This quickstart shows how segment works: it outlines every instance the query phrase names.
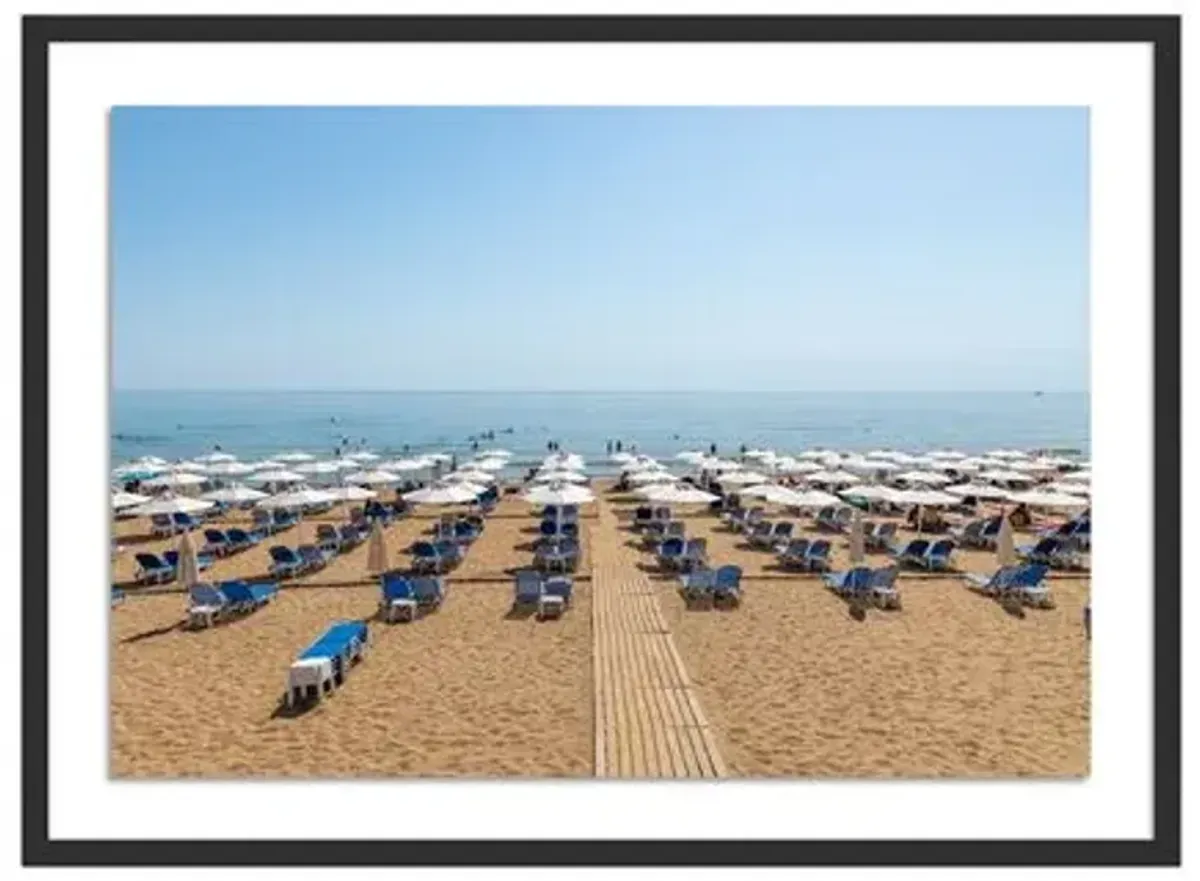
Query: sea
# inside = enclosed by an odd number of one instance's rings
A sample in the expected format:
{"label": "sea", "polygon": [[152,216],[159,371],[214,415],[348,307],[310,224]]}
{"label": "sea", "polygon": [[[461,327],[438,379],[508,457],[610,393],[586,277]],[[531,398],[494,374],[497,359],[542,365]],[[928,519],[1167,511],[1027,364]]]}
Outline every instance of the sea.
{"label": "sea", "polygon": [[1074,450],[1089,458],[1090,396],[1085,392],[910,392],[610,392],[160,391],[116,390],[111,397],[111,458],[114,465],[149,454],[176,461],[220,449],[247,461],[297,449],[322,457],[365,449],[387,455],[440,450],[468,457],[474,449],[504,448],[515,453],[515,461],[540,459],[552,441],[596,464],[607,458],[607,443],[620,441],[623,449],[659,456],[716,445],[719,453],[736,453],[742,446],[794,453],[813,448],[861,451],[883,448],[918,452],[949,447],[975,454],[998,448]]}

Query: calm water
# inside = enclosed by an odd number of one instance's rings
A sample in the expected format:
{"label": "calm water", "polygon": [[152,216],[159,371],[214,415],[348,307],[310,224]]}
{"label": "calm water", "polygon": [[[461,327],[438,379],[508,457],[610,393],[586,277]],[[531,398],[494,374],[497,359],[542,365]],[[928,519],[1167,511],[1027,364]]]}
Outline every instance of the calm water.
{"label": "calm water", "polygon": [[215,444],[247,460],[293,449],[331,455],[341,439],[382,452],[441,449],[469,451],[471,437],[490,430],[496,433],[494,441],[480,440],[480,448],[503,447],[525,455],[545,454],[548,439],[589,458],[604,458],[606,439],[636,444],[639,452],[661,455],[716,443],[721,451],[733,451],[741,444],[795,452],[812,447],[865,450],[882,447],[917,451],[948,446],[978,453],[995,447],[1089,449],[1089,396],[1085,393],[763,393],[470,393],[408,392],[176,392],[117,391],[112,400],[111,452],[114,463],[147,454],[178,460],[211,451]]}

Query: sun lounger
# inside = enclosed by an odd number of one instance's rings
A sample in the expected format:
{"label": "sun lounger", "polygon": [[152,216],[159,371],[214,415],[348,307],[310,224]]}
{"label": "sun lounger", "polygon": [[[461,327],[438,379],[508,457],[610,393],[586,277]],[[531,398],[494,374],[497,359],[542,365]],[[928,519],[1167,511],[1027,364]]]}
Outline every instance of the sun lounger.
{"label": "sun lounger", "polygon": [[869,579],[868,588],[875,603],[883,609],[901,610],[901,599],[896,584],[898,573],[898,566],[889,566],[873,570]]}
{"label": "sun lounger", "polygon": [[701,568],[680,576],[681,589],[685,602],[690,606],[696,605],[706,601],[711,602],[713,598],[716,584],[716,570],[705,568]]}
{"label": "sun lounger", "polygon": [[[202,551],[197,553],[196,558],[198,572],[204,572],[212,565],[214,558],[211,554]],[[163,559],[168,565],[177,570],[179,559],[179,552],[176,550],[167,550],[162,555]]]}
{"label": "sun lounger", "polygon": [[659,521],[653,521],[643,529],[641,537],[641,543],[643,547],[649,549],[656,548],[665,537],[666,523]]}
{"label": "sun lounger", "polygon": [[249,531],[236,527],[229,527],[224,532],[228,547],[228,554],[236,553],[250,548],[262,541],[267,536],[262,531],[256,530]]}
{"label": "sun lounger", "polygon": [[269,569],[270,574],[282,578],[294,576],[305,570],[307,562],[299,555],[297,551],[289,547],[278,545],[269,548],[271,563]]}
{"label": "sun lounger", "polygon": [[707,538],[698,537],[687,540],[682,556],[678,563],[680,569],[687,571],[704,566],[707,560]]}
{"label": "sun lounger", "polygon": [[973,520],[956,529],[950,531],[951,536],[964,547],[977,547],[981,545],[982,541],[981,533],[987,522],[986,520]]}
{"label": "sun lounger", "polygon": [[1028,563],[1037,563],[1056,568],[1080,568],[1082,564],[1077,553],[1062,540],[1056,537],[1046,537],[1038,541],[1035,545],[1016,548],[1018,556]]}
{"label": "sun lounger", "polygon": [[169,582],[174,579],[176,572],[175,567],[161,559],[157,555],[146,552],[140,552],[134,555],[138,566],[136,577],[136,582],[143,584],[156,584]]}
{"label": "sun lounger", "polygon": [[847,596],[857,595],[866,591],[870,583],[872,571],[869,567],[862,566],[839,572],[832,572],[825,574],[822,578],[824,585],[840,595]]}
{"label": "sun lounger", "polygon": [[1015,574],[1010,585],[1009,590],[1016,593],[1024,604],[1046,609],[1051,609],[1055,606],[1049,587],[1043,582],[1049,568],[1043,564],[1031,564],[1019,568]]}
{"label": "sun lounger", "polygon": [[441,569],[441,557],[437,549],[431,542],[420,541],[412,544],[411,551],[413,559],[412,568],[414,572],[426,572],[439,573]]}
{"label": "sun lounger", "polygon": [[864,535],[864,550],[871,552],[886,552],[895,537],[897,530],[897,524],[893,522],[886,522],[878,524],[872,532]]}
{"label": "sun lounger", "polygon": [[435,608],[440,606],[445,598],[445,586],[443,581],[440,577],[432,576],[417,576],[409,579],[414,597],[420,608]]}
{"label": "sun lounger", "polygon": [[910,565],[925,568],[924,557],[931,543],[925,539],[912,539],[904,545],[892,545],[887,552],[901,565]]}
{"label": "sun lounger", "polygon": [[542,582],[540,594],[538,600],[538,617],[542,619],[560,617],[570,604],[573,586],[572,580],[564,576],[552,576]]}
{"label": "sun lounger", "polygon": [[342,621],[334,624],[315,642],[299,656],[289,669],[285,702],[289,706],[310,699],[319,700],[343,683],[351,665],[364,657],[367,651],[368,631],[366,624],[356,621]]}
{"label": "sun lounger", "polygon": [[156,514],[151,516],[151,534],[156,537],[169,537],[175,535],[177,529],[170,515],[168,514]]}
{"label": "sun lounger", "polygon": [[754,507],[747,511],[745,516],[738,525],[740,530],[743,534],[747,534],[753,530],[757,524],[765,520],[765,509],[761,507]]}
{"label": "sun lounger", "polygon": [[774,547],[772,539],[773,529],[773,524],[767,521],[760,521],[749,528],[749,530],[746,535],[747,542],[752,548],[769,550]]}
{"label": "sun lounger", "polygon": [[262,509],[255,509],[253,516],[253,522],[256,529],[261,529],[266,536],[280,531],[270,511]]}
{"label": "sun lounger", "polygon": [[298,524],[300,519],[298,514],[294,512],[281,509],[275,509],[272,514],[272,521],[276,530],[281,531],[289,528]]}
{"label": "sun lounger", "polygon": [[239,580],[232,580],[219,583],[218,588],[233,607],[239,611],[252,612],[268,604],[278,593],[278,585],[272,582],[247,582]]}
{"label": "sun lounger", "polygon": [[218,557],[225,556],[231,553],[231,544],[225,532],[219,529],[211,528],[204,529],[205,543],[201,551]]}
{"label": "sun lounger", "polygon": [[948,539],[941,539],[929,545],[921,560],[921,565],[930,571],[950,571],[952,564],[952,556],[955,549],[955,541]]}
{"label": "sun lounger", "polygon": [[715,602],[725,602],[732,605],[740,605],[741,597],[741,586],[742,568],[732,565],[726,565],[717,569],[713,586],[713,596]]}
{"label": "sun lounger", "polygon": [[331,554],[335,554],[343,550],[343,537],[335,525],[327,523],[322,523],[317,525],[316,536],[316,544],[318,548]]}
{"label": "sun lounger", "polygon": [[829,555],[832,549],[831,541],[824,539],[816,539],[809,544],[804,559],[804,568],[809,571],[816,572],[826,572],[830,569]]}
{"label": "sun lounger", "polygon": [[739,508],[733,508],[725,511],[721,514],[721,520],[727,527],[735,531],[740,531],[742,524],[746,518],[748,513],[745,509]]}
{"label": "sun lounger", "polygon": [[781,567],[787,569],[806,569],[806,559],[809,543],[807,539],[801,538],[790,541],[777,555],[777,564]]}
{"label": "sun lounger", "polygon": [[518,571],[515,576],[514,587],[514,595],[513,608],[518,609],[536,607],[539,602],[542,591],[542,576],[538,571],[526,569]]}
{"label": "sun lounger", "polygon": [[181,512],[177,512],[171,515],[176,532],[186,532],[203,527],[203,520],[186,513]]}
{"label": "sun lounger", "polygon": [[990,596],[994,596],[1008,589],[1014,575],[1020,567],[1016,566],[998,567],[992,574],[985,574],[970,572],[964,574],[964,580],[968,588]]}
{"label": "sun lounger", "polygon": [[639,531],[647,525],[653,520],[653,509],[648,506],[642,506],[635,509],[632,526],[635,531]]}
{"label": "sun lounger", "polygon": [[664,571],[677,569],[682,559],[685,547],[685,541],[678,537],[665,539],[659,546],[656,554],[658,567]]}
{"label": "sun lounger", "polygon": [[219,619],[234,612],[235,608],[224,594],[209,584],[194,584],[189,589],[189,604],[187,612],[187,627],[195,629],[211,627]]}
{"label": "sun lounger", "polygon": [[415,595],[412,584],[408,578],[397,573],[386,573],[381,576],[381,596],[379,606],[379,611],[382,618],[389,623],[400,621],[411,621],[415,619],[419,602]]}
{"label": "sun lounger", "polygon": [[334,554],[326,551],[315,545],[307,544],[299,546],[296,550],[298,555],[302,561],[304,570],[309,572],[319,570],[325,567],[329,561],[333,558]]}
{"label": "sun lounger", "polygon": [[464,557],[463,551],[456,542],[448,540],[434,542],[440,558],[440,567],[444,571],[454,567],[461,563]]}

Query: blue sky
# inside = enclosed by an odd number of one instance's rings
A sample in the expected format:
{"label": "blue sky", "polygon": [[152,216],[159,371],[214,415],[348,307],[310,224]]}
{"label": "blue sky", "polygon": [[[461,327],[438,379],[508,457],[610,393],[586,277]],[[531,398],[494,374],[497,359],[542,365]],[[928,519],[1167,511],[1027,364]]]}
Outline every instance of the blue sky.
{"label": "blue sky", "polygon": [[121,108],[112,113],[113,381],[116,388],[243,389],[704,390],[1085,390],[1088,386],[1088,117],[1080,108]]}

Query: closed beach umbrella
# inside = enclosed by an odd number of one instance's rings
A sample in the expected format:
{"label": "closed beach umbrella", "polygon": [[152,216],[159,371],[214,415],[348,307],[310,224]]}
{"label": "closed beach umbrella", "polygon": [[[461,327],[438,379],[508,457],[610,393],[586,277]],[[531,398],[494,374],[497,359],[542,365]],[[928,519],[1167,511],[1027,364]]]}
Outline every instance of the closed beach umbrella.
{"label": "closed beach umbrella", "polygon": [[852,566],[863,562],[865,555],[864,526],[860,510],[854,509],[849,539],[850,551],[850,562]]}
{"label": "closed beach umbrella", "polygon": [[370,574],[379,574],[388,570],[386,541],[380,521],[376,519],[373,524],[368,548],[367,569]]}
{"label": "closed beach umbrella", "polygon": [[206,478],[197,474],[185,471],[172,471],[142,482],[142,486],[146,488],[170,488],[174,489],[197,486],[205,482]]}
{"label": "closed beach umbrella", "polygon": [[129,513],[139,516],[150,516],[158,514],[191,513],[197,513],[213,507],[213,502],[205,500],[194,499],[183,497],[165,497],[128,510]]}
{"label": "closed beach umbrella", "polygon": [[258,472],[245,478],[247,482],[265,484],[278,484],[282,485],[300,483],[305,482],[306,476],[296,472],[283,469]]}
{"label": "closed beach umbrella", "polygon": [[185,588],[189,588],[199,582],[199,567],[196,552],[191,540],[189,532],[184,532],[178,546],[178,580]]}
{"label": "closed beach umbrella", "polygon": [[231,504],[259,501],[267,497],[267,493],[239,484],[233,485],[202,494],[200,498],[210,501]]}
{"label": "closed beach umbrella", "polygon": [[151,501],[149,497],[131,493],[123,492],[115,492],[111,498],[111,506],[113,511],[136,507]]}
{"label": "closed beach umbrella", "polygon": [[307,453],[297,451],[278,455],[274,458],[278,461],[288,463],[296,463],[313,461],[316,458],[312,455]]}
{"label": "closed beach umbrella", "polygon": [[997,561],[1000,566],[1008,566],[1015,565],[1017,561],[1015,550],[1012,526],[1007,512],[1002,512],[1000,526],[997,536]]}
{"label": "closed beach umbrella", "polygon": [[402,497],[407,501],[420,504],[451,505],[469,503],[475,501],[485,488],[466,483],[456,483],[445,485],[425,488],[408,493]]}
{"label": "closed beach umbrella", "polygon": [[561,505],[584,504],[595,500],[594,494],[588,488],[566,483],[559,483],[535,487],[524,494],[524,499],[530,503],[542,505]]}

